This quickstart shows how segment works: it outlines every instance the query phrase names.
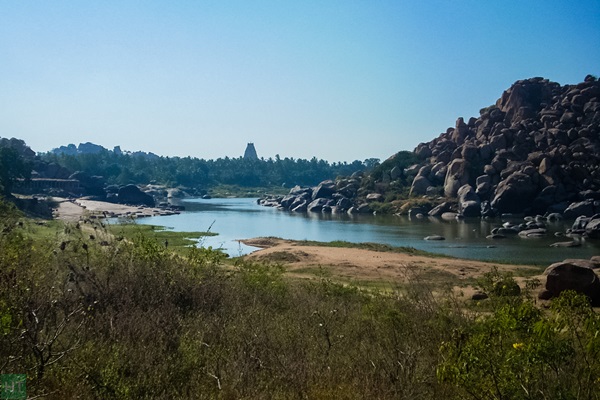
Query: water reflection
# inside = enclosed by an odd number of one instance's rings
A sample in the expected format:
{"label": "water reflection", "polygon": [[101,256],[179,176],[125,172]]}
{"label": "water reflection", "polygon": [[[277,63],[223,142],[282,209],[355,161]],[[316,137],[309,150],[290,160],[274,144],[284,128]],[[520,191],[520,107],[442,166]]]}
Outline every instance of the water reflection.
{"label": "water reflection", "polygon": [[[255,199],[192,199],[183,201],[187,211],[179,215],[139,219],[140,223],[167,226],[180,231],[204,231],[210,227],[218,236],[205,238],[202,245],[225,249],[230,256],[236,256],[256,250],[240,243],[239,239],[263,236],[274,236],[288,239],[326,241],[343,240],[353,242],[372,242],[409,247],[465,258],[546,264],[567,258],[587,258],[600,253],[598,243],[584,241],[582,246],[577,248],[550,248],[550,244],[564,239],[554,237],[554,232],[563,232],[567,228],[563,222],[548,223],[549,235],[543,238],[525,239],[516,236],[498,240],[487,239],[493,228],[500,226],[503,221],[492,221],[477,219],[454,220],[448,221],[435,218],[409,219],[405,216],[361,215],[309,213],[288,213],[271,208],[258,206]],[[427,241],[422,239],[431,235],[445,236],[445,241]]]}

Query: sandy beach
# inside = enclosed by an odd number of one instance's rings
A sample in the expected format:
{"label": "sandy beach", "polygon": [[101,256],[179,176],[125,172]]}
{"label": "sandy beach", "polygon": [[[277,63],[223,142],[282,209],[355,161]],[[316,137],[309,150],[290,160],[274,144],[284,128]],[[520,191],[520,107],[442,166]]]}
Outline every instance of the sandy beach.
{"label": "sandy beach", "polygon": [[324,275],[350,282],[367,282],[382,285],[400,285],[412,282],[423,282],[441,286],[448,284],[468,296],[475,292],[474,282],[495,267],[500,271],[513,273],[517,281],[524,286],[525,279],[518,276],[525,275],[542,278],[543,268],[532,266],[501,264],[470,260],[441,257],[428,257],[404,253],[384,252],[361,249],[305,245],[299,242],[273,238],[256,238],[242,241],[246,244],[262,248],[245,257],[250,260],[270,261],[284,265],[287,274],[298,277],[315,277],[321,270]]}
{"label": "sandy beach", "polygon": [[140,218],[153,216],[170,215],[178,213],[177,211],[167,210],[153,207],[135,206],[111,203],[102,201],[83,199],[74,199],[58,198],[52,198],[58,205],[54,213],[54,218],[67,221],[78,221],[84,218]]}

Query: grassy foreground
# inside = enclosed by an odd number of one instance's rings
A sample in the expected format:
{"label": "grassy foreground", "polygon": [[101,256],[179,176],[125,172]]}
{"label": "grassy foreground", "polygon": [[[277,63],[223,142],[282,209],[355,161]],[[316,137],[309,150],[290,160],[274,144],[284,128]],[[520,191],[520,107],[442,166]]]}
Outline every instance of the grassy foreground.
{"label": "grassy foreground", "polygon": [[211,232],[181,232],[173,231],[165,227],[161,226],[148,225],[131,223],[115,224],[107,226],[107,232],[119,238],[125,238],[134,239],[138,236],[142,236],[155,242],[161,244],[179,254],[186,254],[189,246],[194,246],[206,236],[213,236],[218,234]]}
{"label": "grassy foreground", "polygon": [[422,282],[414,282],[406,292],[384,293],[340,285],[326,279],[308,282],[284,279],[280,266],[239,261],[232,267],[222,268],[223,254],[212,250],[190,248],[183,257],[147,235],[132,235],[131,240],[114,240],[97,225],[94,237],[72,226],[50,225],[54,232],[39,239],[36,225],[24,222],[12,210],[3,208],[0,226],[0,374],[27,374],[27,395],[50,399],[140,399],[207,398],[238,399],[356,399],[362,398],[399,399],[600,399],[600,318],[589,306],[585,298],[569,293],[546,310],[538,308],[525,290],[519,294],[511,277],[491,272],[480,284],[491,298],[472,306],[457,301],[450,295],[435,298]]}

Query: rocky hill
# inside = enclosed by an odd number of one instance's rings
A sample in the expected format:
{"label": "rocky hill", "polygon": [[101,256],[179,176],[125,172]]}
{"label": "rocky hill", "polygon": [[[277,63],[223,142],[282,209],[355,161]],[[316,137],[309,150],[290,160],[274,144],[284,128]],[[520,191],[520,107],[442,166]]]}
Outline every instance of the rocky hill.
{"label": "rocky hill", "polygon": [[[466,217],[491,217],[509,213],[530,215],[561,214],[567,218],[600,214],[600,81],[589,74],[581,84],[563,86],[542,78],[534,78],[518,81],[502,94],[495,104],[481,110],[479,118],[457,119],[455,126],[428,143],[420,143],[409,158],[405,151],[395,154],[367,175],[328,181],[314,188],[295,187],[287,196],[275,196],[261,199],[261,204],[292,211],[371,212],[375,210],[408,211],[413,204],[419,204],[418,212],[438,216],[450,211]],[[392,200],[392,207],[382,208],[380,203]],[[416,156],[417,164],[406,167],[406,161],[412,161]],[[410,184],[410,193],[403,188]]]}
{"label": "rocky hill", "polygon": [[479,118],[470,118],[466,123],[462,117],[457,120],[455,126],[428,143],[420,143],[414,151],[420,160],[418,172],[411,185],[411,195],[443,195],[448,199],[457,201],[458,211],[465,216],[492,216],[505,213],[543,214],[547,212],[563,212],[567,218],[585,214],[589,216],[600,211],[600,133],[600,81],[589,74],[581,84],[562,86],[541,77],[517,81],[497,100],[496,104],[481,110]]}

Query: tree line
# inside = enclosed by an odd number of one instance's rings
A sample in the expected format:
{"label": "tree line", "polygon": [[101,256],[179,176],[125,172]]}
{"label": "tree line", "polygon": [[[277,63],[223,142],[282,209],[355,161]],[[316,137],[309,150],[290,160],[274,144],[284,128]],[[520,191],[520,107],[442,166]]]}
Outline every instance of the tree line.
{"label": "tree line", "polygon": [[327,179],[333,179],[339,176],[348,176],[356,172],[367,170],[378,164],[378,159],[368,159],[364,161],[342,162],[331,163],[314,157],[310,160],[278,157],[265,159],[223,158],[208,160],[189,157],[164,157],[135,154],[119,154],[107,149],[96,153],[80,154],[75,155],[47,153],[40,156],[43,161],[57,164],[71,171],[82,171],[90,175],[103,176],[108,184],[143,184],[156,183],[170,186],[197,187],[209,187],[221,184],[248,187],[292,186],[299,185],[311,186]]}

